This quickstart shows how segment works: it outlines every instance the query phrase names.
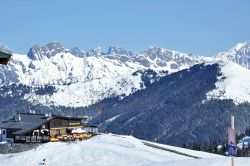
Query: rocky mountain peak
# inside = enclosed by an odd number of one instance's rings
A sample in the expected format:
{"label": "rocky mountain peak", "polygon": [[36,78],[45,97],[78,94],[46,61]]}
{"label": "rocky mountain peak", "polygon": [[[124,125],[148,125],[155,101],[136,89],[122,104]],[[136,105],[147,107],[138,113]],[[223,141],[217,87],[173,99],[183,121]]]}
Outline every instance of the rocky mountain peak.
{"label": "rocky mountain peak", "polygon": [[101,47],[97,47],[97,48],[89,50],[87,54],[87,56],[100,56],[105,54],[103,53]]}
{"label": "rocky mountain peak", "polygon": [[219,53],[216,57],[221,59],[225,60],[225,59],[236,63],[248,69],[250,69],[250,42],[248,41],[249,42],[239,43],[237,44],[233,47],[227,51]]}
{"label": "rocky mountain peak", "polygon": [[111,45],[108,49],[107,54],[112,54],[110,55],[116,54],[120,54],[127,55],[128,54],[126,50],[120,47],[112,46]]}
{"label": "rocky mountain peak", "polygon": [[70,48],[69,53],[70,53],[75,56],[78,57],[85,57],[87,54],[87,52],[78,48],[79,47],[75,47],[71,49]]}
{"label": "rocky mountain peak", "polygon": [[51,42],[47,44],[48,49],[51,51],[58,50],[56,51],[60,52],[64,50],[64,47],[61,45],[62,44],[56,41],[52,42]]}
{"label": "rocky mountain peak", "polygon": [[49,58],[57,54],[65,51],[65,49],[59,42],[55,41],[53,42],[51,42],[46,45],[43,46],[39,45],[35,45],[31,47],[27,55],[28,55],[28,57],[34,60],[40,60],[44,58],[45,57]]}

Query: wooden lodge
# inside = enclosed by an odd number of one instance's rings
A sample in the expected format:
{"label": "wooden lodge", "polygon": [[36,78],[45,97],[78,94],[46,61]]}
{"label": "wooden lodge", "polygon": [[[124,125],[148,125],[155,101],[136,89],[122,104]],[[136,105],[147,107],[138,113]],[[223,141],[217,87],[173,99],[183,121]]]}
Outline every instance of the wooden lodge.
{"label": "wooden lodge", "polygon": [[68,135],[72,134],[72,130],[80,129],[84,127],[84,122],[88,119],[81,117],[70,117],[55,115],[46,114],[26,113],[19,113],[9,118],[4,121],[2,126],[0,126],[0,141],[5,141],[17,143],[28,143],[47,142],[51,141],[57,137],[58,135],[62,136],[63,135]]}

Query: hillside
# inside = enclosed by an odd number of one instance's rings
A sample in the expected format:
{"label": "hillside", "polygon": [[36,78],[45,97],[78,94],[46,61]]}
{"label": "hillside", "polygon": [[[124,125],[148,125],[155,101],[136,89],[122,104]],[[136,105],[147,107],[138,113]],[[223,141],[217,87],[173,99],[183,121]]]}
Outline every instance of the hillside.
{"label": "hillside", "polygon": [[[150,86],[123,99],[122,101],[113,99],[106,100],[101,103],[102,107],[102,114],[94,119],[92,122],[101,124],[103,131],[107,130],[111,132],[122,134],[129,134],[133,133],[135,137],[152,141],[156,139],[158,142],[180,146],[184,143],[190,144],[195,143],[200,143],[205,144],[211,142],[224,143],[227,138],[227,128],[230,124],[230,117],[233,113],[236,118],[237,130],[244,133],[246,127],[250,122],[250,104],[246,102],[235,103],[234,100],[226,99],[208,98],[213,91],[220,91],[222,96],[227,95],[222,91],[226,89],[232,90],[241,80],[235,76],[238,70],[231,77],[224,72],[227,68],[239,68],[244,71],[245,69],[230,62],[231,63],[211,64],[202,64],[196,65],[188,69],[180,71],[164,77]],[[241,82],[241,85],[248,87],[247,82]],[[244,86],[241,86],[241,89],[244,93]],[[217,86],[222,84],[227,86],[219,86],[219,90]],[[94,109],[89,106],[89,110]],[[234,97],[242,97],[237,95]],[[229,82],[232,84],[225,84]]]}
{"label": "hillside", "polygon": [[231,99],[237,104],[246,102],[250,102],[250,88],[249,84],[250,80],[250,71],[243,67],[239,65],[232,62],[227,62],[223,64],[222,63],[221,71],[222,75],[218,77],[219,82],[218,80],[216,83],[216,88],[208,93],[207,96],[208,99]]}

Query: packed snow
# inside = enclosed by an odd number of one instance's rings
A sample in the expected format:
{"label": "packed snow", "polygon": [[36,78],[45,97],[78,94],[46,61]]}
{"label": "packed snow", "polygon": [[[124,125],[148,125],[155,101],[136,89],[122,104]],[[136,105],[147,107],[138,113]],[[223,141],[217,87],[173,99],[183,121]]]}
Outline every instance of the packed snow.
{"label": "packed snow", "polygon": [[[179,161],[173,161],[161,163],[156,163],[152,165],[154,166],[231,166],[232,164],[231,159],[230,157],[226,157],[224,158],[206,159],[191,160]],[[249,166],[250,158],[244,158],[238,157],[240,158],[234,158],[234,165],[237,166]],[[144,165],[147,166],[151,166],[149,165]]]}
{"label": "packed snow", "polygon": [[[131,136],[124,136],[105,134],[96,136],[91,139],[74,143],[66,143],[60,142],[43,144],[37,148],[32,150],[14,154],[8,154],[0,155],[0,165],[9,166],[16,166],[20,165],[31,166],[39,165],[43,163],[42,159],[46,159],[46,165],[55,165],[68,166],[79,165],[94,166],[92,165],[125,166],[130,165],[141,166],[162,165],[166,166],[170,165],[181,166],[192,166],[201,164],[204,166],[219,166],[230,164],[230,158],[212,154],[190,150],[159,144],[156,145],[163,146],[194,155],[202,157],[201,159],[195,159],[174,153],[150,147],[143,144],[142,141]],[[250,161],[250,159],[240,158],[235,160],[243,165],[240,166],[246,166],[246,163]]]}
{"label": "packed snow", "polygon": [[207,98],[208,100],[213,99],[233,99],[233,101],[237,104],[245,102],[250,102],[250,83],[249,85],[250,79],[250,71],[247,69],[235,63],[227,61],[229,62],[220,63],[221,67],[221,71],[222,75],[218,78],[218,82],[216,82],[216,89],[213,90],[208,93],[207,94]]}

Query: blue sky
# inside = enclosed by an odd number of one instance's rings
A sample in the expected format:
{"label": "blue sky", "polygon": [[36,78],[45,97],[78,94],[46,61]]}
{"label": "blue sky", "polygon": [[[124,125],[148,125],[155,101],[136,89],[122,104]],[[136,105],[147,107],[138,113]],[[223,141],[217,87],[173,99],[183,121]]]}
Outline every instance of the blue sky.
{"label": "blue sky", "polygon": [[227,50],[238,42],[250,41],[250,23],[249,19],[250,13],[250,0],[156,0],[39,0],[0,0],[0,43],[2,43],[15,52],[26,54],[31,46],[37,44],[43,45],[51,41],[60,41],[67,49],[76,46],[83,49],[89,49],[101,46],[105,52],[109,45],[115,45],[129,50],[142,51],[147,49],[151,46],[157,46],[189,53],[204,55],[213,55],[220,51]]}

